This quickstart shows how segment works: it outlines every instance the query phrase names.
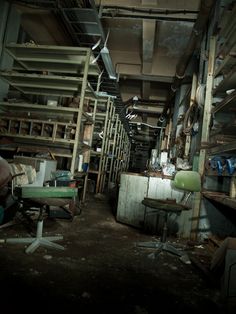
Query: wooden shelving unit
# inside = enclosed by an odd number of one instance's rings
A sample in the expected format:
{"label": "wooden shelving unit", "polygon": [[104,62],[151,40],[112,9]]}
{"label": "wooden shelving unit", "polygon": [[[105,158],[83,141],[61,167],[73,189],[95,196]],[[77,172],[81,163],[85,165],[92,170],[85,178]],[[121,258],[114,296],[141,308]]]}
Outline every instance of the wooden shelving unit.
{"label": "wooden shelving unit", "polygon": [[[211,159],[215,157],[236,157],[236,135],[235,137],[236,126],[235,122],[236,114],[235,107],[236,109],[236,59],[235,57],[236,37],[231,30],[236,28],[236,22],[233,14],[236,12],[236,6],[231,11],[231,18],[228,10],[227,17],[221,16],[219,22],[220,26],[224,24],[222,28],[219,27],[220,31],[209,38],[208,65],[208,69],[206,77],[206,90],[203,119],[201,141],[201,147],[199,157],[198,170],[202,177],[203,182],[209,179],[215,183],[217,191],[210,191],[206,185],[201,193],[196,193],[194,203],[194,209],[192,230],[197,230],[200,213],[202,198],[203,197],[234,209],[236,208],[236,182],[235,178],[236,172],[231,175],[224,169],[221,176],[215,169],[205,165],[210,163]],[[219,186],[223,187],[223,182],[227,182],[229,188],[227,193],[223,193],[223,189],[219,190]],[[196,231],[192,231],[192,238],[196,238]],[[218,181],[222,183],[217,185]]]}
{"label": "wooden shelving unit", "polygon": [[[75,175],[79,175],[84,177],[85,186],[83,196],[84,201],[89,175],[96,175],[96,193],[103,193],[105,186],[118,181],[120,172],[126,170],[128,166],[130,145],[128,137],[115,109],[113,97],[99,94],[100,71],[90,49],[73,47],[17,44],[9,44],[5,48],[14,59],[14,68],[7,71],[0,71],[0,77],[5,81],[15,90],[32,100],[28,102],[21,100],[14,102],[0,102],[0,131],[2,136],[11,139],[12,144],[4,146],[5,150],[17,149],[22,152],[49,152],[54,158],[66,160],[67,168]],[[88,165],[88,171],[78,171],[79,161],[81,155],[84,164]],[[93,89],[88,79],[97,77],[97,89]],[[56,105],[52,106],[46,102],[51,99],[56,101]],[[93,167],[95,158],[97,167]],[[72,99],[76,99],[76,103],[72,103]],[[85,112],[88,107],[90,112]]]}
{"label": "wooden shelving unit", "polygon": [[[96,160],[96,166],[94,169],[91,163],[89,170],[90,176],[96,176],[96,185],[95,189],[96,193],[104,193],[105,187],[109,188],[118,183],[120,171],[128,169],[130,148],[130,144],[128,136],[122,124],[118,114],[115,112],[115,108],[113,100],[110,96],[97,101],[97,105],[96,112],[94,116],[95,123],[94,124],[94,129],[92,145],[93,148],[91,152],[91,161]],[[121,152],[126,157],[124,161],[121,158]]]}
{"label": "wooden shelving unit", "polygon": [[[236,38],[234,34],[228,31],[231,28],[235,28],[236,26],[235,20],[232,15],[232,21],[230,18],[215,38],[213,47],[212,48],[212,53],[214,56],[213,64],[212,89],[212,95],[211,102],[212,104],[211,113],[216,125],[209,133],[211,143],[211,147],[207,151],[207,155],[211,156],[223,154],[236,154],[236,135],[235,137],[236,126],[235,122],[236,114],[235,108],[236,104]],[[221,142],[219,145],[215,140],[217,136],[221,138]],[[221,16],[221,20],[224,20],[224,16]],[[235,12],[236,6],[231,13]]]}
{"label": "wooden shelving unit", "polygon": [[[9,44],[4,48],[14,60],[14,67],[8,71],[1,71],[0,76],[4,80],[12,87],[17,90],[25,96],[41,98],[45,101],[42,103],[25,102],[20,99],[14,102],[4,102],[0,103],[0,130],[2,136],[9,138],[14,139],[13,146],[23,151],[25,147],[37,144],[39,150],[52,152],[56,157],[69,159],[67,163],[72,174],[78,173],[78,156],[90,148],[91,143],[84,139],[84,132],[88,126],[94,123],[93,117],[85,112],[83,104],[87,101],[96,101],[97,95],[88,81],[88,77],[95,76],[99,78],[100,70],[91,52],[91,49],[74,47],[19,44]],[[46,103],[51,99],[56,100],[56,105],[52,106]],[[70,103],[75,98],[76,102],[71,107]]]}
{"label": "wooden shelving unit", "polygon": [[235,6],[224,10],[222,5],[217,27],[219,33],[215,33],[208,38],[207,46],[208,52],[208,64],[207,71],[205,75],[206,85],[205,100],[203,114],[201,134],[201,141],[198,159],[198,170],[202,178],[203,188],[201,193],[195,193],[194,201],[193,214],[192,231],[191,235],[192,239],[196,239],[198,234],[203,198],[208,199],[235,209],[236,199],[236,171],[231,176],[223,163],[223,173],[209,166],[213,157],[221,157],[225,158],[232,157],[236,157],[236,135],[235,137],[236,125],[235,121],[236,115],[236,57],[236,38],[235,33],[236,25],[236,21],[234,17],[236,10],[236,4]]}

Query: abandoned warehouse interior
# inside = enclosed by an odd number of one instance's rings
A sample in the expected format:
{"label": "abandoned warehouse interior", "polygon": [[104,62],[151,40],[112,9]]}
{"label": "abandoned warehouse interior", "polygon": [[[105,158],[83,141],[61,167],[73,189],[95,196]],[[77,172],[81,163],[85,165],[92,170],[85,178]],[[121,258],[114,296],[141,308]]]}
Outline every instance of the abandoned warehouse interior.
{"label": "abandoned warehouse interior", "polygon": [[185,1],[165,0],[60,0],[56,1],[2,0],[0,4],[0,238],[0,280],[2,287],[1,307],[4,313],[14,313],[20,309],[31,313],[30,299],[36,312],[49,311],[63,313],[79,312],[152,314],[164,307],[167,312],[216,313],[236,313],[236,146],[235,129],[236,79],[235,75],[236,37],[236,2],[231,0],[193,0]]}

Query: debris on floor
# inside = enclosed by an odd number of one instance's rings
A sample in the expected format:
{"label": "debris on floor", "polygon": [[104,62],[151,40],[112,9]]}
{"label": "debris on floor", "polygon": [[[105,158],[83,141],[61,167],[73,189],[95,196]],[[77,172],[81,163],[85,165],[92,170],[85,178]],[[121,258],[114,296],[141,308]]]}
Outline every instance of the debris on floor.
{"label": "debris on floor", "polygon": [[[196,243],[190,246],[188,242],[173,239],[172,243],[182,249],[187,254],[182,256],[182,262],[179,257],[164,251],[150,259],[150,254],[155,253],[154,249],[139,249],[133,243],[153,241],[153,237],[144,233],[139,230],[117,222],[113,214],[113,210],[105,199],[98,199],[91,196],[79,216],[75,216],[73,221],[53,219],[45,220],[44,229],[48,237],[58,233],[63,234],[62,244],[67,248],[63,251],[40,247],[31,255],[25,254],[23,244],[0,244],[0,279],[2,287],[1,304],[1,312],[6,313],[14,313],[22,309],[25,313],[32,312],[32,308],[26,306],[29,300],[36,306],[35,312],[49,311],[61,313],[76,313],[121,314],[154,314],[164,307],[166,313],[182,313],[187,311],[191,313],[224,313],[224,303],[221,298],[220,289],[217,282],[213,285],[203,274],[203,269],[209,271],[211,256],[205,243]],[[23,225],[19,224],[0,230],[0,238],[4,236],[9,237],[17,233],[19,237],[28,235]]]}

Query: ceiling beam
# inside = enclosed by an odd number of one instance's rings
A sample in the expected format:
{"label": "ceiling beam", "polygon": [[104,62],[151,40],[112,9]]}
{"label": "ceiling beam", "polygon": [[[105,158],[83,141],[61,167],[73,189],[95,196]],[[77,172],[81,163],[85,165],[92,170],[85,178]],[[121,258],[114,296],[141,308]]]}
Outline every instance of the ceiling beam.
{"label": "ceiling beam", "polygon": [[200,0],[195,0],[181,1],[171,0],[145,1],[145,0],[140,4],[141,0],[119,0],[119,5],[117,5],[117,0],[94,0],[95,4],[95,5],[99,6],[101,5],[104,7],[124,7],[132,9],[136,9],[136,8],[140,9],[140,7],[145,9],[168,10],[177,10],[194,11],[198,11],[199,5]]}
{"label": "ceiling beam", "polygon": [[199,0],[180,1],[172,0],[145,1],[135,0],[127,0],[119,1],[119,5],[117,5],[117,0],[104,0],[100,1],[96,0],[96,4],[99,8],[102,18],[122,18],[151,19],[159,20],[180,21],[189,21],[193,22],[196,20],[198,11],[199,4]]}
{"label": "ceiling beam", "polygon": [[124,80],[128,79],[133,80],[152,81],[159,82],[168,83],[172,83],[173,81],[173,77],[167,76],[148,75],[140,74],[142,75],[125,74],[119,74],[119,79],[124,79]]}
{"label": "ceiling beam", "polygon": [[145,74],[150,74],[152,69],[152,63],[153,59],[154,49],[156,30],[156,21],[148,20],[143,20],[143,33],[142,60],[142,73]]}
{"label": "ceiling beam", "polygon": [[150,96],[150,85],[151,85],[150,81],[142,81],[142,92],[141,90],[142,99],[146,99],[148,100]]}

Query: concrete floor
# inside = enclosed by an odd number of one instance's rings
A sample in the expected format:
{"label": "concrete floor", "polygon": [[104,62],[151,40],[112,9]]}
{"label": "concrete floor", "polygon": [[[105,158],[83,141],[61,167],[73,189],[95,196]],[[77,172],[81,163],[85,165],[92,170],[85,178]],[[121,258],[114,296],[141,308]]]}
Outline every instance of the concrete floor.
{"label": "concrete floor", "polygon": [[[112,313],[147,314],[160,313],[160,308],[162,313],[183,313],[187,311],[191,313],[225,313],[224,306],[221,302],[219,286],[213,284],[206,280],[201,271],[192,264],[186,264],[180,261],[178,257],[162,252],[155,258],[150,257],[151,249],[142,249],[135,246],[136,242],[153,240],[152,236],[130,227],[116,222],[110,206],[106,199],[97,199],[91,196],[79,216],[75,216],[73,221],[58,219],[45,221],[44,234],[48,235],[63,234],[64,240],[57,242],[65,246],[64,252],[40,247],[31,256],[24,253],[24,244],[0,244],[0,274],[1,288],[0,309],[1,313],[16,313],[21,311],[25,313],[45,312],[56,313]],[[20,224],[0,230],[0,238],[23,236],[27,235],[25,228]],[[208,263],[209,257],[207,251],[203,249],[197,250],[193,246],[188,253]]]}

